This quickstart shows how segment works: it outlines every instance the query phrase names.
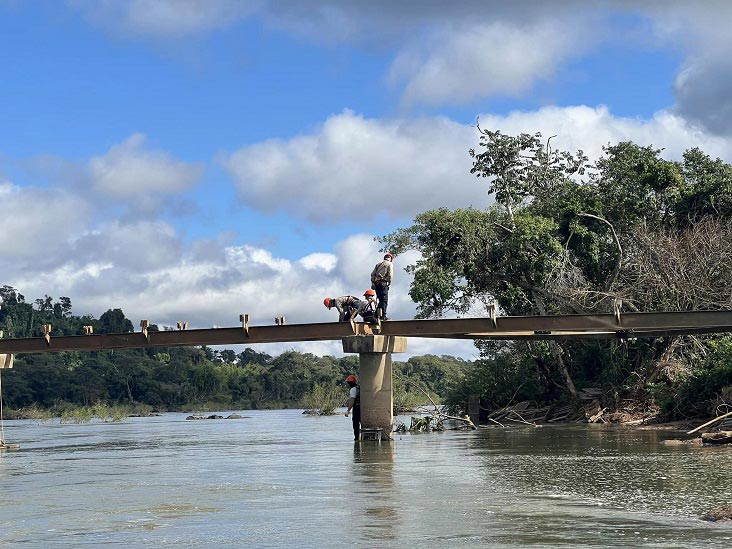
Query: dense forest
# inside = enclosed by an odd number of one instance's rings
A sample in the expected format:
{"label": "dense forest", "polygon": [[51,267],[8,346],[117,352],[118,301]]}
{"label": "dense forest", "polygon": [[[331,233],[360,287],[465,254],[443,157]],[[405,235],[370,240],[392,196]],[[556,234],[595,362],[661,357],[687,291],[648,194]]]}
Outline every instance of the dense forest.
{"label": "dense forest", "polygon": [[[129,404],[146,404],[158,410],[243,409],[298,407],[316,385],[339,389],[345,401],[348,392],[341,384],[348,374],[357,373],[358,356],[338,358],[290,351],[274,357],[250,348],[238,353],[231,350],[216,350],[206,347],[175,348],[148,350],[122,350],[91,352],[72,352],[18,355],[13,369],[4,371],[3,395],[5,406],[16,410],[34,405],[49,409],[63,409],[65,405],[88,406],[100,403],[108,405]],[[41,324],[52,324],[52,335],[82,335],[84,325],[93,325],[95,333],[133,332],[133,326],[121,309],[109,309],[97,319],[90,316],[74,316],[69,297],[54,298],[45,296],[30,303],[14,288],[4,285],[1,289],[0,330],[5,330],[5,337],[41,337]],[[397,398],[415,397],[407,400],[424,400],[417,387],[427,387],[442,397],[461,382],[469,363],[453,357],[422,356],[395,363]]]}
{"label": "dense forest", "polygon": [[[396,253],[418,249],[421,258],[407,269],[415,275],[409,292],[422,318],[437,317],[451,311],[464,314],[496,303],[501,314],[520,315],[611,313],[617,305],[624,311],[675,311],[732,309],[732,166],[695,148],[687,150],[680,161],[665,160],[661,150],[627,142],[605,147],[602,157],[591,162],[582,151],[572,153],[555,149],[539,133],[514,136],[479,128],[479,144],[471,152],[473,172],[495,202],[486,209],[431,210],[418,215],[413,224],[381,238],[383,249]],[[641,418],[672,419],[725,412],[732,403],[732,339],[719,335],[600,341],[480,342],[482,359],[471,365],[465,384],[450,396],[457,403],[470,394],[480,394],[488,408],[519,400],[551,402],[563,399],[576,402],[580,387],[604,387],[604,405],[619,411],[630,409]]]}

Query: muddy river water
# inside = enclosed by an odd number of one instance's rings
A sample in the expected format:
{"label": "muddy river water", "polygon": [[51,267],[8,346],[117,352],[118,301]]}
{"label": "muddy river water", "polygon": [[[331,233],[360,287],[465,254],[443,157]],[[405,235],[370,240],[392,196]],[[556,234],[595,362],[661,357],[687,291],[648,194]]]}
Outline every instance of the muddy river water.
{"label": "muddy river water", "polygon": [[0,545],[134,546],[219,547],[561,547],[565,546],[732,547],[732,525],[705,523],[697,517],[712,507],[732,503],[732,448],[701,448],[663,445],[671,433],[581,426],[482,428],[477,431],[398,435],[393,443],[353,443],[348,418],[303,416],[298,410],[240,412],[244,419],[185,421],[185,413],[131,419],[119,424],[64,425],[23,421],[5,422],[5,441],[22,444],[18,451],[0,453]]}

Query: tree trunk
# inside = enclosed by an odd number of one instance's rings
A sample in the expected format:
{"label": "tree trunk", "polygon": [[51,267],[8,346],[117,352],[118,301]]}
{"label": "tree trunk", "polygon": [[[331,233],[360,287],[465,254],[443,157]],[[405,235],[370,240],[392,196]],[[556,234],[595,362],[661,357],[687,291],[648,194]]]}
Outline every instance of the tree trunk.
{"label": "tree trunk", "polygon": [[[571,376],[563,359],[564,352],[560,345],[553,341],[548,341],[552,354],[556,361],[560,373],[563,379],[565,389],[566,389],[572,400],[578,400],[577,392]],[[539,313],[542,315],[546,315],[546,309],[542,298],[538,293],[532,291],[532,297]]]}

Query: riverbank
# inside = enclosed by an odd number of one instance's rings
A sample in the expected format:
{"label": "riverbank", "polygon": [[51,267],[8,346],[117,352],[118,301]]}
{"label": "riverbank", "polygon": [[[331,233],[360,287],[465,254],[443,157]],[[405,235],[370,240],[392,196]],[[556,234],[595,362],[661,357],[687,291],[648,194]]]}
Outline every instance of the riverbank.
{"label": "riverbank", "polygon": [[[570,414],[566,413],[566,406],[557,404],[552,407],[530,407],[524,402],[491,413],[477,425],[507,427],[519,425],[567,425],[592,423],[640,431],[666,431],[684,434],[715,418],[707,417],[670,421],[661,421],[655,416],[636,417],[625,413],[608,413],[604,418],[625,418],[626,420],[610,421],[606,419],[598,421],[589,421],[593,416],[582,418],[583,410]],[[11,409],[4,409],[4,420],[33,420],[41,422],[47,422],[58,419],[60,423],[83,423],[92,421],[107,422],[119,422],[131,417],[152,417],[165,413],[206,414],[217,412],[256,411],[251,408],[233,407],[211,402],[198,405],[190,405],[173,410],[159,410],[149,405],[140,403],[119,405],[110,405],[98,404],[90,406],[77,406],[63,402],[51,408],[44,408],[36,405],[15,410]],[[395,415],[428,415],[433,411],[426,407],[421,409],[417,408],[395,410]],[[732,426],[732,418],[728,418],[712,426],[707,430],[729,430]],[[263,410],[303,410],[301,406],[273,408],[264,407]],[[322,415],[312,410],[310,415]],[[340,415],[335,411],[327,415]]]}

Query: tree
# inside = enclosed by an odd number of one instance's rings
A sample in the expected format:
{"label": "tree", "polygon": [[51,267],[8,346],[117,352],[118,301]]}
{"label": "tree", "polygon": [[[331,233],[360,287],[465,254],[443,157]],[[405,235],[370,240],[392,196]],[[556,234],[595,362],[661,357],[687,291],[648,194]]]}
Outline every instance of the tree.
{"label": "tree", "polygon": [[127,319],[121,309],[109,309],[99,317],[99,333],[122,333],[133,332],[134,329],[131,321]]}
{"label": "tree", "polygon": [[[682,163],[662,159],[661,150],[625,142],[604,148],[604,155],[588,168],[583,151],[573,154],[551,149],[549,140],[542,146],[541,134],[510,136],[497,131],[481,130],[478,149],[469,151],[474,160],[471,172],[487,181],[487,189],[497,202],[484,211],[438,209],[419,214],[412,225],[380,238],[385,250],[401,252],[411,248],[420,252],[420,259],[406,269],[414,274],[409,296],[418,304],[418,317],[440,316],[450,311],[465,314],[476,306],[496,302],[502,311],[511,315],[610,312],[618,299],[630,310],[716,308],[732,302],[732,280],[727,262],[732,253],[729,224],[732,213],[732,167],[695,149],[686,152]],[[572,357],[589,357],[582,349],[586,344],[518,343],[484,347],[490,354],[507,347],[534,360],[539,377],[548,385],[560,383],[571,396],[575,394],[572,372],[585,375],[589,368]],[[635,371],[642,382],[652,380],[683,348],[677,339],[662,339],[625,346],[625,364],[637,363]]]}

